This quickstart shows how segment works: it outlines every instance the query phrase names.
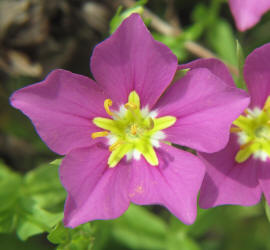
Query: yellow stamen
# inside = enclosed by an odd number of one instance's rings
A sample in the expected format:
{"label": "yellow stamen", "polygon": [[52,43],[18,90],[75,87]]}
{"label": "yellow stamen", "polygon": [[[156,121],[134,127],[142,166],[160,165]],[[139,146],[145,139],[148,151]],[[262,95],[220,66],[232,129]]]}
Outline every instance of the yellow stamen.
{"label": "yellow stamen", "polygon": [[137,131],[137,127],[134,123],[131,127],[131,133],[132,135],[136,135]]}
{"label": "yellow stamen", "polygon": [[149,130],[152,130],[154,127],[154,121],[150,116],[149,121]]}
{"label": "yellow stamen", "polygon": [[230,130],[231,133],[237,133],[242,131],[242,129],[238,127],[231,127]]}
{"label": "yellow stamen", "polygon": [[124,105],[126,109],[131,110],[136,110],[137,109],[137,105],[133,103],[129,102]]}
{"label": "yellow stamen", "polygon": [[268,123],[266,124],[270,125],[270,120],[266,122]]}
{"label": "yellow stamen", "polygon": [[240,146],[241,151],[242,150],[252,145],[253,143],[252,139],[251,141],[248,142]]}
{"label": "yellow stamen", "polygon": [[121,145],[123,144],[123,141],[119,140],[114,143],[109,147],[109,151],[112,152],[113,151]]}
{"label": "yellow stamen", "polygon": [[104,137],[110,134],[109,133],[108,131],[101,131],[99,132],[95,132],[91,134],[92,139],[94,139],[100,137]]}
{"label": "yellow stamen", "polygon": [[264,112],[265,111],[268,109],[270,109],[270,97],[268,97],[263,108]]}
{"label": "yellow stamen", "polygon": [[113,114],[110,110],[110,106],[112,106],[112,100],[110,99],[106,99],[104,102],[104,107],[108,115],[109,114],[111,117]]}

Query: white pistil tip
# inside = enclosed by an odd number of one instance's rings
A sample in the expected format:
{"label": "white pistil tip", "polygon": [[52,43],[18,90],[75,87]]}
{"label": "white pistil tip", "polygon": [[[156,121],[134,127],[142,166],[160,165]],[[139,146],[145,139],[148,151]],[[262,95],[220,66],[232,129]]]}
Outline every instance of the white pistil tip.
{"label": "white pistil tip", "polygon": [[131,161],[132,159],[139,160],[141,159],[141,153],[137,150],[136,149],[129,151],[126,155],[126,159],[127,161]]}
{"label": "white pistil tip", "polygon": [[110,146],[115,143],[116,143],[117,139],[118,141],[117,137],[111,134],[110,133],[107,137],[108,141],[108,145]]}
{"label": "white pistil tip", "polygon": [[259,117],[257,116],[261,115],[262,111],[260,108],[256,107],[252,109],[249,109],[248,107],[247,112],[248,113],[247,117],[251,119],[254,118]]}
{"label": "white pistil tip", "polygon": [[151,138],[151,143],[153,146],[157,148],[160,147],[160,143],[159,142],[160,140],[164,140],[166,137],[165,133],[161,131],[157,131]]}
{"label": "white pistil tip", "polygon": [[141,156],[141,154],[138,150],[134,149],[133,152],[133,156],[135,160],[140,160]]}
{"label": "white pistil tip", "polygon": [[239,132],[238,135],[238,143],[241,145],[246,144],[248,142],[248,138],[247,134],[243,131],[241,132]]}
{"label": "white pistil tip", "polygon": [[146,106],[141,109],[141,113],[142,117],[146,118],[149,117],[153,119],[155,119],[158,115],[158,114],[157,110],[154,110],[150,112],[149,108],[150,107]]}
{"label": "white pistil tip", "polygon": [[150,116],[153,120],[154,119],[158,116],[158,113],[155,109],[153,112],[152,110],[149,114],[149,118]]}
{"label": "white pistil tip", "polygon": [[264,151],[260,150],[258,150],[254,152],[253,155],[254,159],[258,159],[262,161],[266,162],[268,158],[268,154]]}
{"label": "white pistil tip", "polygon": [[146,106],[141,109],[141,114],[143,118],[145,118],[149,116],[149,111],[150,113],[148,106]]}
{"label": "white pistil tip", "polygon": [[133,150],[129,151],[126,155],[126,159],[127,161],[131,161],[133,157]]}
{"label": "white pistil tip", "polygon": [[113,114],[113,118],[114,120],[118,118],[119,120],[119,118],[123,118],[126,114],[127,110],[124,106],[125,105],[121,105],[119,108],[119,111],[116,111],[114,116]]}

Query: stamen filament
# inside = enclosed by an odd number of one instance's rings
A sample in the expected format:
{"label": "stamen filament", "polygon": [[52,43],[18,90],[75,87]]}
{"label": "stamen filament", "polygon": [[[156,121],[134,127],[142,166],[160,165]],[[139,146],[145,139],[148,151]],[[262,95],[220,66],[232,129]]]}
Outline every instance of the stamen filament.
{"label": "stamen filament", "polygon": [[108,114],[111,116],[113,116],[113,114],[110,110],[110,106],[112,106],[112,100],[110,99],[106,99],[104,102],[104,106],[105,110],[107,113]]}
{"label": "stamen filament", "polygon": [[123,144],[123,141],[119,140],[114,143],[109,147],[109,151],[112,152],[113,151],[121,145]]}
{"label": "stamen filament", "polygon": [[237,133],[242,131],[242,129],[238,127],[231,127],[230,130],[231,133]]}
{"label": "stamen filament", "polygon": [[109,132],[107,131],[102,131],[98,132],[95,132],[91,134],[92,139],[94,139],[100,137],[104,137],[109,135]]}
{"label": "stamen filament", "polygon": [[152,130],[154,127],[154,121],[150,116],[149,121],[149,130]]}
{"label": "stamen filament", "polygon": [[252,145],[254,142],[253,140],[250,141],[240,146],[240,150],[242,150]]}
{"label": "stamen filament", "polygon": [[124,105],[126,109],[131,110],[136,110],[137,109],[137,105],[133,103],[129,102]]}

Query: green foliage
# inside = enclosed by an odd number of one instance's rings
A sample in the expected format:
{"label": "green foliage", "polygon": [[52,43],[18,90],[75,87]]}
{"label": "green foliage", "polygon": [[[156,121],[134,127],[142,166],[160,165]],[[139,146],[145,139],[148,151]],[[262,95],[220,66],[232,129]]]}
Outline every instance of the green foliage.
{"label": "green foliage", "polygon": [[48,240],[53,243],[58,245],[56,250],[88,250],[92,249],[94,239],[92,235],[93,234],[93,230],[90,224],[91,223],[84,224],[77,227],[75,229],[65,228],[62,223],[58,223],[48,236]]}
{"label": "green foliage", "polygon": [[129,8],[122,12],[123,8],[122,6],[119,6],[116,12],[116,13],[111,20],[110,25],[110,34],[112,34],[118,27],[122,22],[122,21],[133,13],[135,13],[142,14],[144,10],[143,7],[147,2],[147,0],[140,0],[136,2],[133,7]]}
{"label": "green foliage", "polygon": [[152,34],[155,39],[161,42],[169,47],[172,51],[178,58],[181,61],[186,59],[188,54],[185,49],[184,44],[187,39],[186,40],[185,34],[182,34],[178,36],[168,36],[153,32]]}
{"label": "green foliage", "polygon": [[133,205],[131,205],[127,212],[122,216],[118,219],[114,221],[113,235],[117,240],[126,245],[132,249],[165,249],[165,239],[167,228],[167,226],[162,219],[146,210],[146,208]]}
{"label": "green foliage", "polygon": [[52,249],[51,243],[44,241],[43,235],[39,235],[34,237],[30,237],[29,239],[25,241],[21,241],[16,235],[9,233],[10,234],[5,233],[1,233],[0,235],[1,249],[6,250],[48,250]]}
{"label": "green foliage", "polygon": [[268,220],[270,223],[270,208],[268,203],[267,202],[267,201],[264,202],[265,206],[265,213]]}
{"label": "green foliage", "polygon": [[[43,208],[50,210],[57,208],[59,205],[62,205],[63,201],[66,197],[66,193],[59,180],[58,166],[59,166],[61,162],[60,160],[56,160],[49,164],[45,164],[36,169],[32,171],[28,172],[24,179],[25,189],[25,194],[31,196],[33,200]],[[64,208],[61,206],[60,211]]]}
{"label": "green foliage", "polygon": [[239,75],[236,80],[236,84],[238,88],[247,89],[247,88],[243,75],[243,70],[245,61],[243,48],[238,40],[236,40],[236,47],[237,63]]}
{"label": "green foliage", "polygon": [[[60,212],[52,212],[46,209],[48,208],[52,208],[63,202],[65,195],[58,178],[57,169],[58,162],[55,162],[50,165],[44,165],[31,171],[25,176],[23,177],[7,168],[2,162],[0,165],[0,198],[1,202],[0,213],[0,232],[8,233],[9,232],[16,231],[19,238],[26,241],[30,236],[50,231],[52,227],[62,219],[63,215],[62,211]],[[52,199],[53,193],[55,197]]]}
{"label": "green foliage", "polygon": [[208,30],[208,34],[207,38],[209,43],[214,50],[218,56],[220,58],[224,60],[224,61],[233,65],[237,65],[236,46],[235,42],[235,38],[231,25],[226,21],[222,19],[218,19],[220,20],[217,20],[212,24],[211,29]]}

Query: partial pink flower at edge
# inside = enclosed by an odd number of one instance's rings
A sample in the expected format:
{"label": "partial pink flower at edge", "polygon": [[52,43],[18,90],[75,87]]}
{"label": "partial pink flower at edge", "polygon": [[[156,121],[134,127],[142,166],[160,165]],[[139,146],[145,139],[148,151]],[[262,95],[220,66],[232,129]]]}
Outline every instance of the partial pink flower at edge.
{"label": "partial pink flower at edge", "polygon": [[[37,131],[49,148],[59,154],[66,155],[60,167],[60,178],[69,195],[65,203],[64,222],[66,226],[73,227],[91,220],[100,219],[112,219],[120,216],[128,207],[130,202],[143,205],[158,204],[165,206],[176,216],[186,224],[191,224],[195,221],[197,196],[204,174],[204,167],[198,157],[170,146],[170,142],[181,144],[205,152],[215,152],[223,148],[228,141],[230,124],[248,105],[249,97],[242,91],[227,85],[223,79],[219,79],[207,68],[199,68],[192,70],[167,90],[177,69],[177,59],[166,46],[154,40],[142,21],[139,15],[133,14],[123,22],[114,34],[95,48],[91,60],[91,69],[96,81],[64,70],[56,70],[50,73],[45,80],[17,91],[11,96],[11,104],[20,110],[31,119]],[[129,119],[133,123],[129,125],[125,121]],[[142,144],[142,139],[146,139],[146,143]],[[135,144],[137,138],[139,143]]]}
{"label": "partial pink flower at edge", "polygon": [[268,0],[229,0],[229,4],[231,11],[236,23],[237,28],[241,31],[244,31],[250,28],[251,28],[259,22],[263,14],[270,10],[270,1]]}
{"label": "partial pink flower at edge", "polygon": [[[260,200],[262,192],[270,205],[270,156],[262,148],[256,151],[248,157],[248,159],[240,163],[236,162],[236,156],[240,149],[240,141],[243,148],[247,148],[257,143],[258,138],[262,138],[268,134],[268,138],[270,137],[270,124],[263,125],[265,130],[260,130],[259,123],[257,129],[258,137],[251,140],[243,141],[246,138],[245,131],[240,131],[237,133],[232,133],[227,147],[219,152],[212,154],[200,153],[199,155],[206,165],[206,176],[203,182],[200,194],[199,205],[203,208],[207,208],[225,204],[231,204],[249,206],[257,204]],[[247,58],[244,67],[244,77],[247,84],[248,90],[251,97],[251,102],[249,108],[246,112],[254,120],[262,114],[270,120],[270,106],[265,107],[267,101],[270,95],[270,43],[253,51]],[[268,139],[268,145],[266,140],[263,141],[270,147],[270,140]]]}

